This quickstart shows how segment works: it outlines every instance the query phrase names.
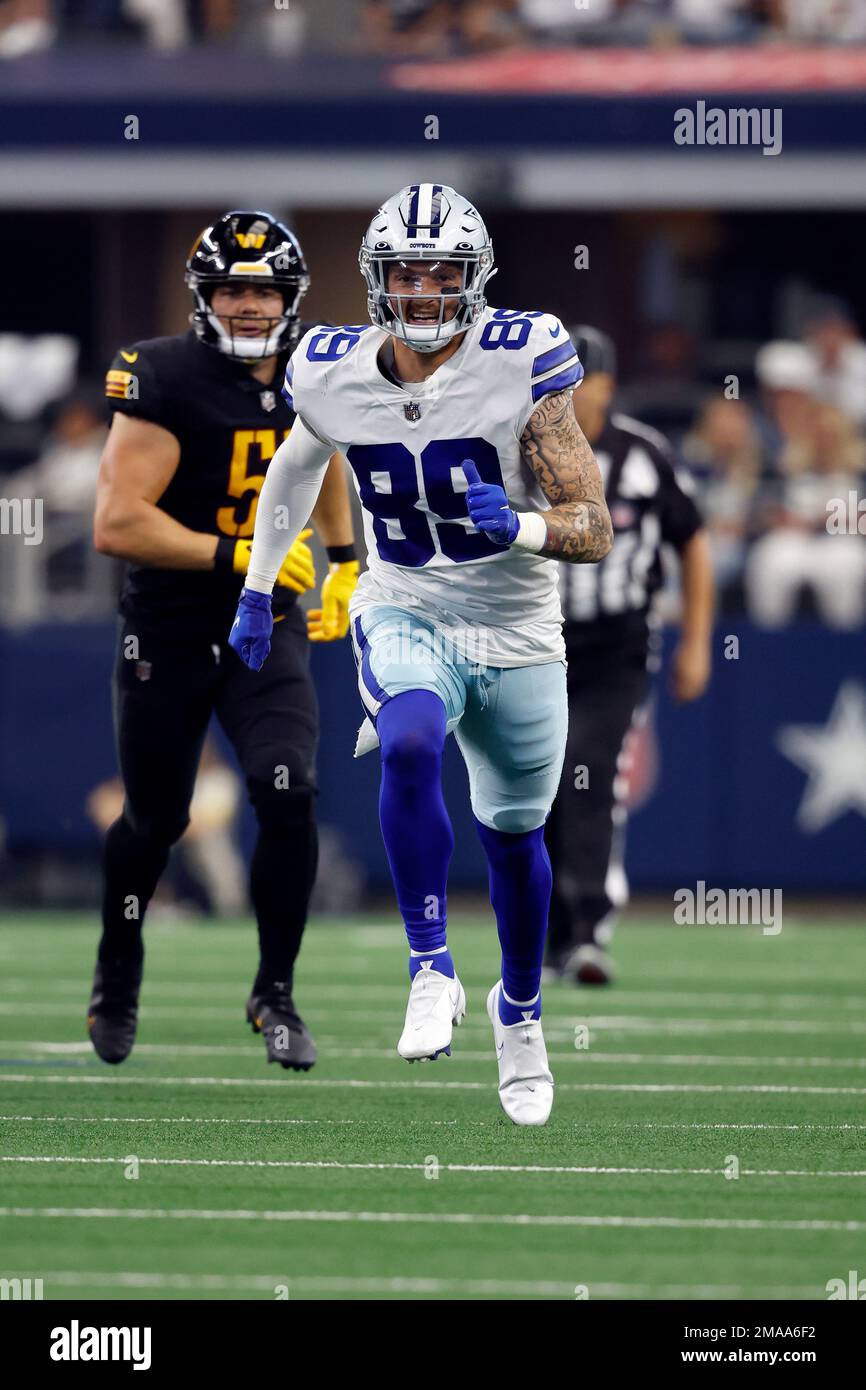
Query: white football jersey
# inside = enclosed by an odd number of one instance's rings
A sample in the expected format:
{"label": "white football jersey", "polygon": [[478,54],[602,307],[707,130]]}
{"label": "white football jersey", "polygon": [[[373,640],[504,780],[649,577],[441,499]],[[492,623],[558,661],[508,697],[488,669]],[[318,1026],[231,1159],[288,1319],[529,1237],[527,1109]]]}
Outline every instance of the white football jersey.
{"label": "white football jersey", "polygon": [[284,397],[309,427],[348,459],[362,508],[369,567],[358,583],[350,608],[352,617],[379,602],[412,609],[444,631],[456,649],[474,661],[507,668],[564,658],[556,562],[516,547],[500,546],[475,529],[467,514],[464,460],[474,461],[482,482],[501,484],[516,511],[545,511],[549,506],[532,473],[521,459],[520,438],[531,415],[544,395],[575,387],[584,373],[563,324],[551,314],[487,309],[466,333],[457,352],[425,381],[400,387],[384,375],[376,359],[387,334],[373,326],[311,329],[300,342],[287,369]]}

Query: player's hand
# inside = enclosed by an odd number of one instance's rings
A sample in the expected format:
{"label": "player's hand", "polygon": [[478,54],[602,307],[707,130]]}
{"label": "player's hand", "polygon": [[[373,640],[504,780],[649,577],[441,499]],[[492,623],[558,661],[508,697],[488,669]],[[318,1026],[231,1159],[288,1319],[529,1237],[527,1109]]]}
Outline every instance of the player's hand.
{"label": "player's hand", "polygon": [[500,544],[507,545],[513,542],[518,533],[520,523],[517,514],[510,508],[504,489],[496,484],[486,484],[481,481],[476,465],[469,459],[462,462],[463,471],[469,485],[466,496],[469,515],[477,530],[484,532],[490,539]]}
{"label": "player's hand", "polygon": [[682,640],[674,653],[670,684],[672,693],[679,702],[690,702],[702,696],[709,682],[711,667],[709,644],[705,640]]}
{"label": "player's hand", "polygon": [[321,596],[322,608],[307,611],[308,634],[309,640],[319,642],[336,640],[345,637],[349,627],[348,605],[358,581],[359,563],[355,560],[341,563],[332,563],[322,587]]}
{"label": "player's hand", "polygon": [[[276,584],[301,594],[315,587],[315,571],[312,553],[305,540],[312,535],[312,528],[307,528],[301,532],[287,554],[276,579]],[[236,573],[245,575],[248,569],[252,544],[251,540],[239,540],[236,544],[233,559],[233,568]]]}
{"label": "player's hand", "polygon": [[241,592],[236,616],[229,635],[228,643],[251,670],[260,671],[270,651],[273,622],[271,607],[271,596],[244,588]]}

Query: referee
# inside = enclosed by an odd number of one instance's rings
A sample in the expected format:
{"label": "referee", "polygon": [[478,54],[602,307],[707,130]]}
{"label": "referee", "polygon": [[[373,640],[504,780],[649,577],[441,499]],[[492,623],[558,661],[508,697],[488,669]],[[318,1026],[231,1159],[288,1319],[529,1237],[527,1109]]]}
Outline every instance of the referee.
{"label": "referee", "polygon": [[682,630],[673,665],[672,692],[680,702],[699,698],[708,684],[713,607],[713,583],[708,539],[687,479],[675,468],[671,447],[662,434],[610,409],[615,389],[615,348],[609,336],[585,325],[571,331],[586,375],[574,396],[575,415],[599,462],[615,535],[612,552],[596,566],[559,566],[568,666],[569,734],[559,791],[545,830],[554,876],[546,962],[550,971],[575,983],[604,984],[613,978],[612,962],[606,950],[617,913],[628,899],[622,857],[626,813],[617,779],[618,760],[628,732],[646,696],[652,671],[656,669],[652,600],[662,581],[661,547],[666,543],[678,553],[682,592]]}

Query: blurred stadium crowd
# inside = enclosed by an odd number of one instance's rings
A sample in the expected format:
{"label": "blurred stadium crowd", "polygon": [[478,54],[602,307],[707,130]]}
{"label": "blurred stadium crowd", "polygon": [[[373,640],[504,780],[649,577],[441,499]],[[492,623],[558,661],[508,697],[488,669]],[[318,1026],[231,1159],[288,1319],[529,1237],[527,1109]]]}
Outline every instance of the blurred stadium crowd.
{"label": "blurred stadium crowd", "polygon": [[74,39],[125,40],[171,50],[195,42],[256,44],[275,49],[355,47],[371,53],[410,56],[429,56],[490,51],[516,45],[546,45],[576,41],[604,44],[649,44],[660,47],[677,43],[808,42],[856,42],[866,40],[866,0],[338,0],[265,0],[0,0],[0,57],[15,57]]}
{"label": "blurred stadium crowd", "polygon": [[[665,432],[694,479],[711,536],[723,611],[744,612],[762,626],[777,627],[810,613],[834,628],[854,628],[866,621],[866,504],[861,524],[840,535],[832,520],[836,510],[857,518],[857,503],[866,498],[866,343],[845,304],[827,296],[812,297],[798,337],[743,349],[746,371],[721,374],[711,352],[699,352],[693,334],[678,322],[658,323],[647,327],[636,357],[636,368],[619,384],[618,403],[630,413]],[[100,387],[77,374],[79,346],[70,336],[0,334],[0,492],[4,498],[41,498],[45,510],[41,545],[6,548],[6,558],[18,568],[4,579],[3,617],[14,623],[52,615],[70,620],[110,612],[117,580],[110,563],[93,553],[90,541],[96,474],[107,427]]]}

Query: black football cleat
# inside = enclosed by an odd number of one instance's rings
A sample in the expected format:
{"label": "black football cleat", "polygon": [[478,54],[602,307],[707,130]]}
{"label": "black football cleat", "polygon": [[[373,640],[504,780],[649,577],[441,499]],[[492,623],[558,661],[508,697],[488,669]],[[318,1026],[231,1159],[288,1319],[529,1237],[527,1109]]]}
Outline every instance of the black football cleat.
{"label": "black football cleat", "polygon": [[136,1036],[138,1009],[138,998],[142,975],[141,962],[132,963],[119,959],[97,962],[91,998],[88,1009],[87,1026],[91,1042],[98,1056],[107,1063],[118,1064],[124,1061],[132,1050]]}
{"label": "black football cleat", "polygon": [[295,1010],[289,985],[276,981],[259,993],[254,991],[247,1002],[246,1014],[253,1031],[261,1034],[265,1042],[269,1064],[276,1061],[285,1069],[307,1071],[314,1065],[317,1055],[315,1044],[303,1021]]}

